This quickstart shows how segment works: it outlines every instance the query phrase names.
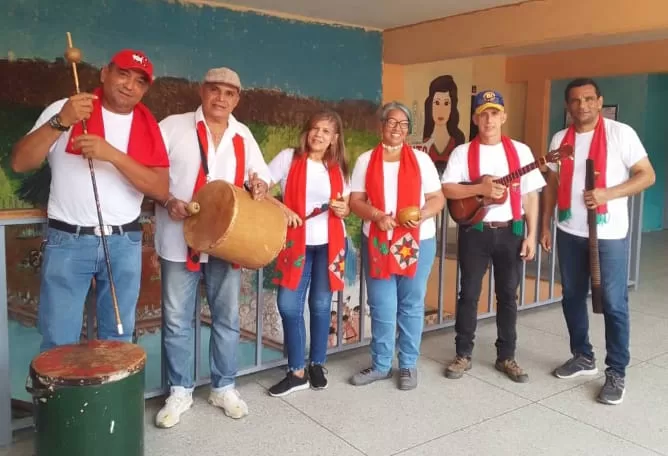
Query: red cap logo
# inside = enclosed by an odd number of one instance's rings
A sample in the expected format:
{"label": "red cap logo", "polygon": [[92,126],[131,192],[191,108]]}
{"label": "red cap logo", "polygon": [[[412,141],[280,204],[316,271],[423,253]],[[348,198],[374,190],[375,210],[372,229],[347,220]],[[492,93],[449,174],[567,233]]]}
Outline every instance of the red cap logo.
{"label": "red cap logo", "polygon": [[113,63],[120,68],[127,70],[135,70],[143,72],[149,80],[149,82],[153,82],[153,64],[143,52],[129,49],[121,50],[111,59],[111,63]]}

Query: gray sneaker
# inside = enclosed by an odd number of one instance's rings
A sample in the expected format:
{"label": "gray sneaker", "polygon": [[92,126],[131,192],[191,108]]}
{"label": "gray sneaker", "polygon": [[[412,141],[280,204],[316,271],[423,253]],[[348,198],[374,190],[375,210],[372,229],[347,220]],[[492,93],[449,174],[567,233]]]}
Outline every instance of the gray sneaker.
{"label": "gray sneaker", "polygon": [[625,393],[625,379],[617,373],[607,370],[605,371],[606,381],[597,398],[598,401],[605,404],[614,405],[620,404],[623,400]]}
{"label": "gray sneaker", "polygon": [[417,372],[417,368],[401,368],[399,376],[399,390],[411,390],[416,388],[418,383]]}
{"label": "gray sneaker", "polygon": [[577,355],[567,361],[561,366],[555,369],[552,373],[557,377],[563,379],[569,379],[584,375],[591,376],[598,374],[598,370],[594,358],[589,358],[583,355]]}
{"label": "gray sneaker", "polygon": [[350,384],[357,386],[364,386],[379,380],[384,380],[392,378],[392,368],[387,373],[383,373],[373,369],[374,368],[367,368],[354,375],[350,379]]}

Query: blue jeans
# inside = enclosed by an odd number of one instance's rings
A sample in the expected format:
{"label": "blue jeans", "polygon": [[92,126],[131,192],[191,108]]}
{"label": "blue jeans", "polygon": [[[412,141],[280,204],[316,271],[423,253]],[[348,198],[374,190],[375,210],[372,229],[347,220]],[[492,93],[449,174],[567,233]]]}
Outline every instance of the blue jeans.
{"label": "blue jeans", "polygon": [[330,290],[328,271],[328,244],[313,246],[306,246],[306,252],[302,277],[296,290],[283,287],[279,287],[277,299],[278,309],[282,319],[284,339],[288,357],[288,368],[292,371],[304,369],[306,336],[303,316],[307,290],[309,294],[310,332],[310,347],[309,356],[311,363],[320,365],[325,364],[330,322],[330,313],[333,294]]}
{"label": "blue jeans", "polygon": [[394,274],[388,279],[374,279],[369,276],[368,237],[362,236],[362,247],[365,257],[364,262],[368,301],[371,315],[371,331],[372,335],[371,346],[372,366],[374,370],[385,373],[391,369],[395,346],[395,338],[398,328],[399,368],[415,368],[419,355],[425,316],[424,303],[427,282],[436,255],[436,242],[434,238],[420,240],[416,274],[412,278]]}
{"label": "blue jeans", "polygon": [[[599,240],[599,249],[603,311],[605,326],[606,348],[607,354],[605,362],[609,369],[623,377],[630,359],[629,348],[630,325],[628,299],[628,238],[614,240]],[[570,347],[573,355],[584,355],[593,359],[594,355],[588,334],[589,324],[588,320],[587,297],[590,286],[589,249],[587,238],[571,235],[558,228],[557,237],[558,255],[563,293],[563,310],[570,337]]]}
{"label": "blue jeans", "polygon": [[178,386],[190,389],[194,388],[194,324],[197,294],[200,289],[200,278],[204,277],[206,295],[212,322],[209,347],[209,356],[212,390],[223,390],[234,386],[237,372],[237,356],[240,332],[239,311],[239,298],[241,278],[241,269],[234,269],[229,263],[209,256],[208,263],[202,264],[202,271],[195,272],[187,270],[185,262],[172,262],[161,258],[161,286],[163,305],[164,352],[167,368],[167,379],[170,386]]}
{"label": "blue jeans", "polygon": [[103,247],[101,237],[93,235],[79,235],[48,227],[42,259],[38,327],[42,337],[40,348],[42,352],[59,345],[78,343],[81,336],[84,306],[93,278],[96,282],[96,301],[97,329],[98,339],[131,341],[135,323],[135,312],[140,288],[142,260],[142,234],[139,230],[106,236],[121,320],[124,332],[122,336],[118,335]]}

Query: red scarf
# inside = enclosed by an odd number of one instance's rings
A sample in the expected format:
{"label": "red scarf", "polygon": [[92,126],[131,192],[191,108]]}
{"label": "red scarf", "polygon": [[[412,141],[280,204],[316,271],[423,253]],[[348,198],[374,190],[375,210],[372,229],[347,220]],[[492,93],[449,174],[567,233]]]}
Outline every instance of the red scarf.
{"label": "red scarf", "polygon": [[[169,160],[165,145],[157,122],[153,115],[147,107],[141,103],[137,103],[134,108],[127,151],[127,155],[143,165],[150,167],[169,167]],[[105,132],[101,104],[103,94],[101,88],[97,88],[92,93],[98,97],[93,102],[93,110],[86,124],[88,134],[93,134],[105,138]],[[83,134],[83,122],[78,122],[72,128],[69,140],[66,147],[66,152],[76,155],[81,155],[80,151],[74,149],[73,140]]]}
{"label": "red scarf", "polygon": [[[520,236],[524,234],[524,228],[522,220],[522,205],[521,183],[520,178],[513,179],[508,188],[513,221],[512,224],[513,234]],[[470,180],[473,182],[481,177],[480,168],[480,141],[478,135],[469,143],[468,156],[468,167]],[[511,139],[505,135],[501,138],[509,170],[509,174],[517,171],[520,167],[520,160],[516,149]],[[482,223],[478,223],[474,228],[482,231]]]}
{"label": "red scarf", "polygon": [[[391,274],[413,277],[416,271],[419,251],[419,226],[414,228],[406,228],[399,226],[394,229],[392,239],[388,248],[387,233],[380,230],[375,222],[371,222],[369,228],[369,244],[370,274],[373,279],[389,279]],[[404,208],[414,206],[419,208],[422,188],[421,173],[415,152],[405,143],[402,148],[399,164],[398,181],[397,213]],[[385,192],[384,188],[383,147],[380,143],[372,152],[367,170],[365,187],[369,204],[386,214]]]}
{"label": "red scarf", "polygon": [[[595,128],[589,151],[588,159],[593,159],[595,172],[595,188],[606,188],[607,154],[607,141],[603,116],[599,116],[599,120]],[[574,170],[574,158],[570,158],[561,161],[559,173],[559,177],[560,183],[558,193],[558,216],[560,222],[568,219],[572,216],[571,209],[572,183]],[[566,144],[572,145],[575,151],[575,127],[571,124],[568,128],[561,143],[562,146]],[[602,204],[597,207],[597,223],[604,223],[607,219],[607,204]]]}
{"label": "red scarf", "polygon": [[[302,277],[306,247],[305,240],[306,222],[300,227],[288,228],[285,247],[279,254],[276,264],[276,277],[272,282],[293,290],[297,288]],[[345,250],[345,241],[343,221],[330,210],[328,214],[328,268],[330,288],[332,292],[344,290]],[[287,178],[284,199],[284,204],[293,211],[304,221],[306,216],[306,203],[307,154],[300,157],[294,157]],[[331,199],[335,199],[343,193],[343,179],[341,168],[335,163],[330,163],[328,167],[331,191]]]}
{"label": "red scarf", "polygon": [[[234,185],[241,188],[244,188],[245,164],[245,151],[243,138],[237,133],[232,139],[236,161],[236,165]],[[204,158],[208,160],[208,150],[209,144],[206,125],[203,121],[199,121],[196,126],[198,141]],[[200,255],[198,251],[188,247],[186,266],[188,270],[195,272],[200,270]],[[200,165],[198,174],[194,185],[193,198],[200,188],[206,184],[207,180],[207,171],[204,170],[205,162],[200,159]],[[238,269],[240,265],[233,265],[233,268]],[[206,165],[208,168],[208,162],[207,160]]]}

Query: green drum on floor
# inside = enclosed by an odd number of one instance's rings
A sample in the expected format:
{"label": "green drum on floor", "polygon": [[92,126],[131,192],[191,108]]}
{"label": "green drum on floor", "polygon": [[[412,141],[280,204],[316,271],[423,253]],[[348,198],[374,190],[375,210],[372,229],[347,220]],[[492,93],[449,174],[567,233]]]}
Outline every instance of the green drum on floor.
{"label": "green drum on floor", "polygon": [[33,359],[26,388],[31,395],[34,408],[35,432],[35,456],[142,456],[144,452],[144,369],[146,361],[146,353],[140,346],[118,341],[97,341],[57,347],[41,354]]}

